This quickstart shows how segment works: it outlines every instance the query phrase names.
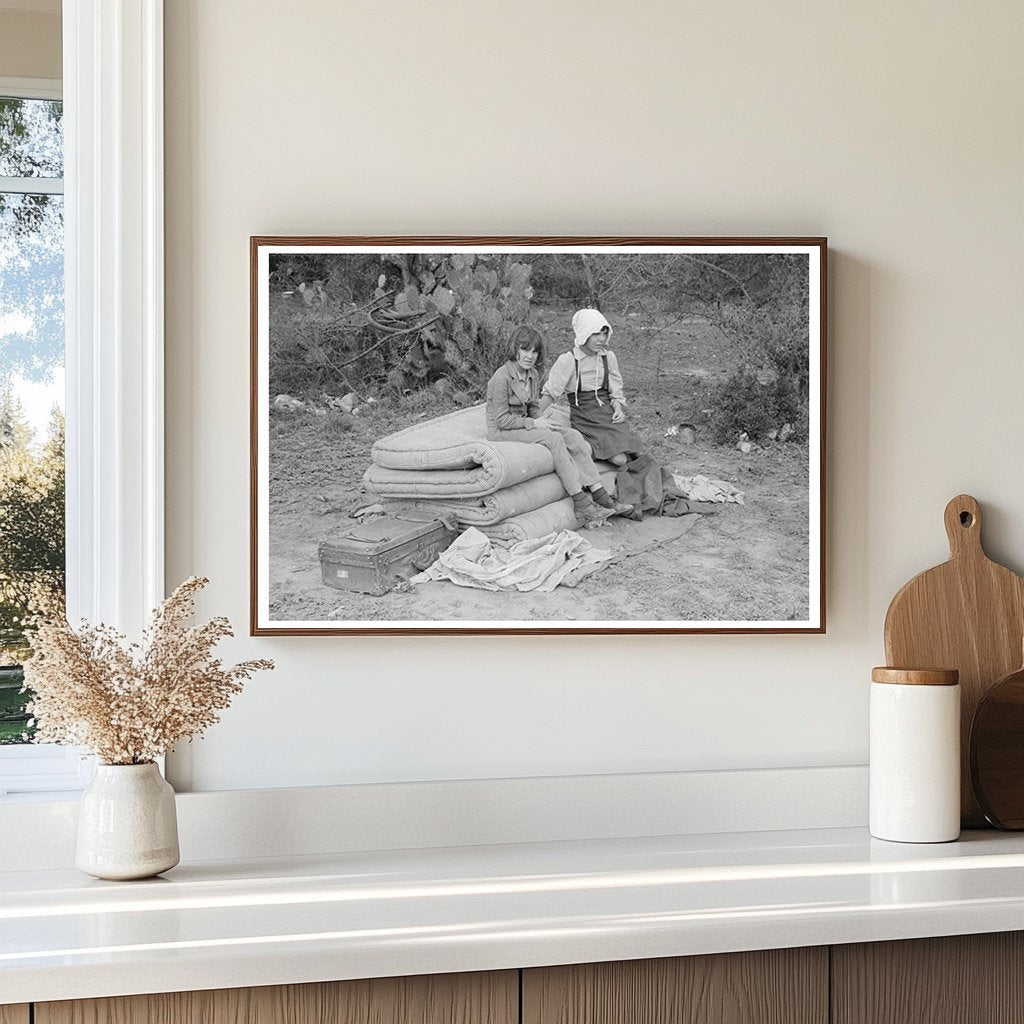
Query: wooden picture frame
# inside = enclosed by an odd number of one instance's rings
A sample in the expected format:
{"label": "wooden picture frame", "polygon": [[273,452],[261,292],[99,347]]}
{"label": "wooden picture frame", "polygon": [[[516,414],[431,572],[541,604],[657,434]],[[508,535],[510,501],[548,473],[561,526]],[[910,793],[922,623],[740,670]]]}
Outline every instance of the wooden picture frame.
{"label": "wooden picture frame", "polygon": [[[250,596],[251,635],[554,634],[819,634],[825,632],[825,513],[827,240],[819,237],[715,237],[255,236],[250,239]],[[359,492],[359,474],[379,488],[379,440],[409,426],[412,440],[450,411],[454,425],[480,421],[487,374],[498,367],[512,327],[523,321],[539,327],[550,353],[545,373],[559,354],[575,350],[571,313],[597,301],[606,315],[625,386],[625,415],[655,463],[668,467],[665,493],[686,493],[701,519],[638,523],[656,538],[645,549],[627,522],[579,533],[594,548],[618,551],[611,568],[594,573],[570,591],[507,593],[461,587],[451,582],[407,583],[378,596],[341,589],[350,579],[326,584],[329,538],[345,535],[380,511],[405,516],[410,499]],[[536,526],[532,518],[502,519],[512,541]],[[417,495],[417,504],[433,510],[432,498]],[[694,498],[730,498],[714,506]],[[469,527],[449,519],[457,533]]]}

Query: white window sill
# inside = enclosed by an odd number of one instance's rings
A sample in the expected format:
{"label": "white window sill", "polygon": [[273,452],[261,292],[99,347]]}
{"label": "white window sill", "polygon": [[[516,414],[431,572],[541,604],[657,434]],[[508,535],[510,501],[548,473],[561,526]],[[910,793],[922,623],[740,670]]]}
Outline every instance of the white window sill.
{"label": "white window sill", "polygon": [[92,757],[82,757],[76,750],[49,744],[0,745],[0,801],[10,802],[17,798],[22,803],[36,800],[75,799],[92,779],[95,761]]}
{"label": "white window sill", "polygon": [[20,792],[6,792],[0,788],[0,801],[7,805],[22,804],[32,804],[77,801],[82,794],[79,790],[60,791]]}

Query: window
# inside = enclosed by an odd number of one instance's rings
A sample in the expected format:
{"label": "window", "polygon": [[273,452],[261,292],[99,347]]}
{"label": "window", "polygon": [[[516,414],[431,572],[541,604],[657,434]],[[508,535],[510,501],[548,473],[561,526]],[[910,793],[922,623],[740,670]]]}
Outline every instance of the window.
{"label": "window", "polygon": [[31,727],[23,712],[18,662],[29,648],[23,621],[37,598],[63,601],[65,564],[63,414],[63,166],[62,101],[5,95],[0,90],[0,745],[30,739]]}
{"label": "window", "polygon": [[64,257],[63,110],[58,83],[0,81],[0,771],[3,787],[31,788],[24,777],[59,776],[61,785],[76,786],[81,778],[76,756],[52,746],[30,746],[33,726],[24,706],[30,695],[22,692],[23,677],[19,663],[30,651],[31,639],[24,626],[26,616],[41,599],[63,603],[65,584],[64,431]]}
{"label": "window", "polygon": [[64,504],[63,377],[63,177],[62,101],[0,94],[0,744],[6,745],[30,738],[31,728],[24,713],[17,662],[27,653],[29,639],[22,624],[34,600],[43,597],[63,601],[65,552]]}

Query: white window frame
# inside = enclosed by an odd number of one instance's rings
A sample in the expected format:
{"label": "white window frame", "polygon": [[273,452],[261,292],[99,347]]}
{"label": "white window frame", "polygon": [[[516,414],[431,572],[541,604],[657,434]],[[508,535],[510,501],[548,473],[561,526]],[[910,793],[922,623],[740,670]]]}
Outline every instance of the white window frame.
{"label": "white window frame", "polygon": [[[163,0],[63,0],[63,83],[56,83],[56,96],[63,94],[65,142],[65,288],[67,605],[69,618],[105,622],[138,636],[149,612],[164,597],[163,197]],[[63,748],[15,746],[0,750],[0,793],[50,793],[81,789],[91,776],[92,763]],[[34,84],[54,90],[54,82]]]}

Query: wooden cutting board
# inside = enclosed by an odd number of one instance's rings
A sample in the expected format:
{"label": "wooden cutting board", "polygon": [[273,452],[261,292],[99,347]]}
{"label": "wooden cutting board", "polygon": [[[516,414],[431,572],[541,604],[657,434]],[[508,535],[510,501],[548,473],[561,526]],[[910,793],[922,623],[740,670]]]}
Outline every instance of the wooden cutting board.
{"label": "wooden cutting board", "polygon": [[888,666],[900,668],[958,668],[962,694],[961,727],[961,812],[963,827],[983,827],[987,824],[972,792],[970,772],[970,732],[975,710],[988,687],[1020,666],[1021,641],[1024,634],[1024,578],[986,557],[981,540],[982,514],[978,501],[968,495],[958,495],[946,505],[944,519],[951,559],[912,578],[893,598],[885,619],[885,647]]}

